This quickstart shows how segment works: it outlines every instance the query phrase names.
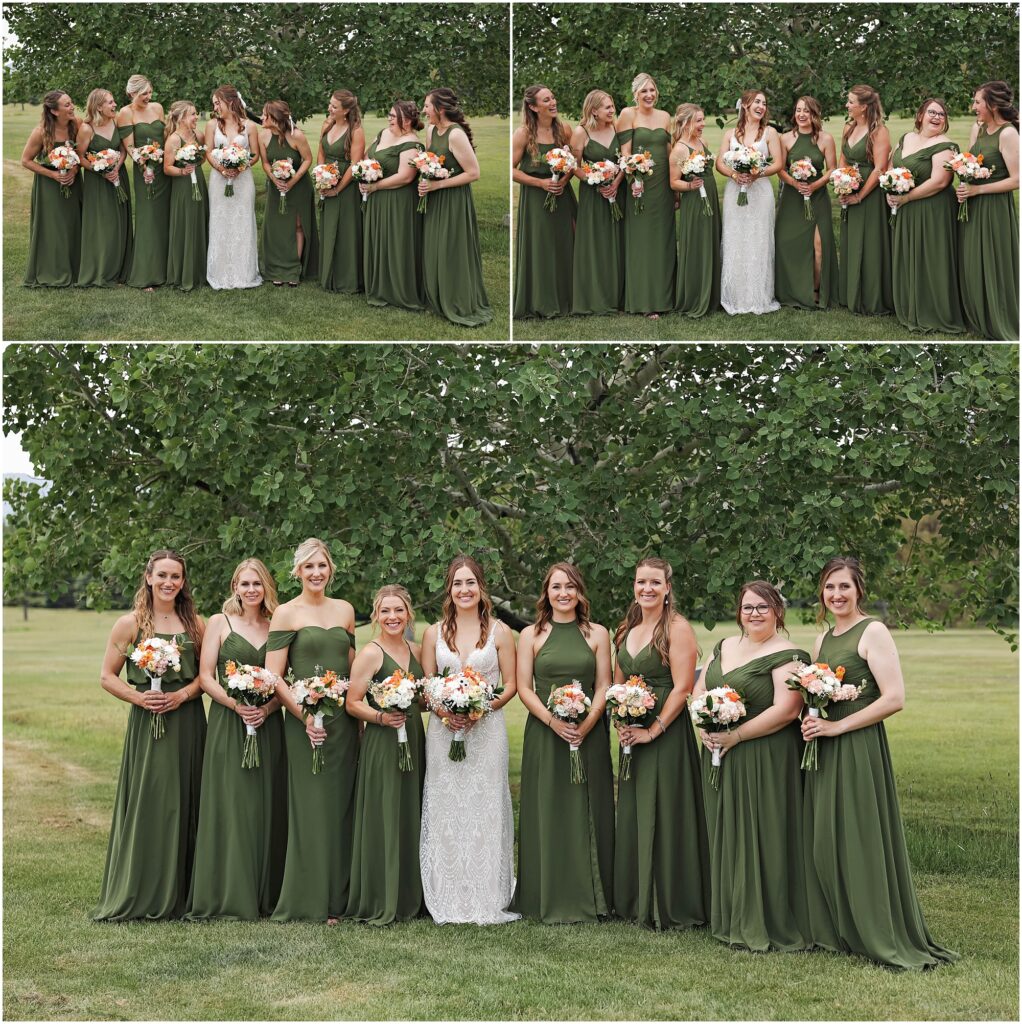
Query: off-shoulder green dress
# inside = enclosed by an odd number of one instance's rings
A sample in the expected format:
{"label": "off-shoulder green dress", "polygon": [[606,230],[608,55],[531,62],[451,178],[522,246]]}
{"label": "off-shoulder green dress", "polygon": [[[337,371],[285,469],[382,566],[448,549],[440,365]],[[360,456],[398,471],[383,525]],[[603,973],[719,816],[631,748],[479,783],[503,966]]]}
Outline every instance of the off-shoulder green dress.
{"label": "off-shoulder green dress", "polygon": [[713,155],[703,143],[702,152],[707,158],[707,168],[702,177],[711,213],[707,217],[705,203],[698,189],[681,191],[680,195],[678,221],[678,256],[675,307],[676,311],[692,318],[698,318],[720,310],[721,250],[721,212],[715,175]]}
{"label": "off-shoulder green dress", "polygon": [[[131,266],[126,283],[134,288],[155,288],[165,284],[169,238],[171,183],[164,173],[162,163],[151,166],[154,172],[154,180],[151,186],[146,186],[143,170],[132,161],[133,168],[132,175],[135,223]],[[163,121],[158,119],[150,122],[138,122],[118,128],[121,141],[132,135],[135,149],[153,142],[163,148],[165,127]]]}
{"label": "off-shoulder green dress", "polygon": [[[82,246],[77,284],[82,287],[114,287],[126,280],[131,263],[133,234],[128,166],[122,166],[120,170],[120,184],[129,201],[123,202],[118,199],[115,185],[99,173],[83,166],[81,222]],[[109,149],[120,151],[120,140],[115,124],[112,138],[103,137],[96,129],[86,151],[92,154]]]}

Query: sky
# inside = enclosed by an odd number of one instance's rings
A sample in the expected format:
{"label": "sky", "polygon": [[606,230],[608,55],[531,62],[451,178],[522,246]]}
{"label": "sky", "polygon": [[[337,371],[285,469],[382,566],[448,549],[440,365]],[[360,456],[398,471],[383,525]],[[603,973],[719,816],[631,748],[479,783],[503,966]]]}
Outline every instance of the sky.
{"label": "sky", "polygon": [[2,458],[3,473],[25,473],[31,475],[36,475],[35,470],[28,456],[24,451],[21,446],[19,433],[5,433],[3,437]]}

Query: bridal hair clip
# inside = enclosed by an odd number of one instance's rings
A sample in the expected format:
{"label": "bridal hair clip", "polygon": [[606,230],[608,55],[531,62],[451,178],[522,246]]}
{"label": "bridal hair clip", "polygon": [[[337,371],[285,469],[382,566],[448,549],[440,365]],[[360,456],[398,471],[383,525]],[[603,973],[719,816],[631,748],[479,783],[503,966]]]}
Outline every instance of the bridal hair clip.
{"label": "bridal hair clip", "polygon": [[735,108],[736,112],[740,112],[741,110],[741,99],[740,97],[737,101],[736,99]]}
{"label": "bridal hair clip", "polygon": [[289,116],[289,131],[294,132],[296,127],[295,123],[292,117]]}
{"label": "bridal hair clip", "polygon": [[244,100],[240,91],[237,91],[238,98],[241,105],[243,109],[247,109],[247,105]]}

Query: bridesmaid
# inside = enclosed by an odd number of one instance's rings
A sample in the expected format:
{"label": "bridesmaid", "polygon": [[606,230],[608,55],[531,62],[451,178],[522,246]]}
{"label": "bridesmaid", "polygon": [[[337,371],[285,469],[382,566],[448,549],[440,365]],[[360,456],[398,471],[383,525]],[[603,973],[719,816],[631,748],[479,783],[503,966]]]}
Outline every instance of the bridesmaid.
{"label": "bridesmaid", "polygon": [[380,132],[369,148],[368,155],[380,163],[385,177],[376,182],[358,185],[362,196],[367,197],[364,208],[364,276],[368,304],[376,306],[390,305],[415,311],[425,308],[422,259],[422,218],[416,214],[417,194],[412,156],[419,147],[417,131],[423,127],[415,102],[398,100],[389,108],[387,128]]}
{"label": "bridesmaid", "polygon": [[439,88],[425,95],[423,110],[429,123],[426,147],[442,157],[450,176],[442,180],[419,179],[417,190],[420,197],[429,196],[422,223],[423,279],[426,302],[431,310],[457,324],[474,327],[491,322],[493,315],[484,286],[477,220],[470,186],[480,175],[471,128],[459,106],[458,96],[450,88]]}
{"label": "bridesmaid", "polygon": [[[144,170],[135,162],[133,174],[133,188],[135,199],[135,218],[132,260],[126,284],[150,292],[166,282],[166,267],[169,239],[170,185],[160,165],[147,164]],[[165,134],[164,111],[161,105],[152,101],[152,84],[143,76],[135,73],[129,79],[125,90],[131,101],[121,108],[117,116],[119,134],[128,154],[145,145],[154,143],[163,148]]]}
{"label": "bridesmaid", "polygon": [[984,339],[1019,340],[1019,243],[1018,220],[1013,193],[1019,186],[1019,145],[1018,114],[1010,87],[1001,80],[981,85],[975,94],[972,109],[978,118],[970,137],[969,151],[984,158],[984,166],[992,169],[991,177],[978,184],[959,184],[956,191],[959,204],[968,200],[968,220],[958,222],[958,250],[962,305],[965,319],[972,331]]}
{"label": "bridesmaid", "polygon": [[[307,173],[312,165],[312,153],[307,139],[301,129],[296,126],[287,103],[281,100],[273,100],[263,106],[260,135],[261,162],[266,176],[266,204],[262,232],[262,275],[279,287],[286,281],[290,287],[298,287],[300,280],[317,279],[318,273],[319,243],[315,219],[315,195]],[[289,180],[274,179],[271,168],[274,161],[291,159],[294,173]],[[280,213],[281,192],[285,197],[285,211]]]}
{"label": "bridesmaid", "polygon": [[[30,287],[67,287],[76,283],[79,275],[81,245],[82,191],[77,168],[62,173],[41,163],[55,146],[67,144],[75,149],[80,128],[71,97],[59,90],[53,90],[43,97],[41,122],[31,133],[21,156],[21,165],[35,175],[32,185],[28,260],[24,285]],[[61,187],[71,189],[70,199],[63,196]]]}
{"label": "bridesmaid", "polygon": [[[312,716],[305,720],[286,683],[280,682],[276,693],[285,707],[284,736],[288,768],[288,814],[286,856],[280,894],[271,918],[276,921],[307,920],[337,922],[347,905],[351,858],[355,778],[358,756],[358,726],[343,710],[324,719],[324,728],[317,729]],[[346,679],[354,647],[354,609],[348,601],[327,597],[325,592],[336,569],[325,543],[312,537],[297,547],[291,576],[301,581],[301,594],[273,611],[267,642],[266,667],[283,678],[286,674],[297,680],[331,670]],[[323,745],[325,766],[321,773],[312,774],[312,745]]]}
{"label": "bridesmaid", "polygon": [[[613,912],[614,805],[613,780],[607,728],[603,714],[611,674],[609,635],[605,627],[590,622],[590,605],[580,573],[571,563],[559,562],[550,567],[543,582],[535,623],[522,630],[518,647],[517,681],[519,694],[529,713],[523,743],[520,795],[518,881],[511,911],[545,923],[595,922]],[[579,680],[593,704],[587,716],[574,723],[555,717],[545,704],[552,689]],[[579,744],[587,781],[582,785],[570,783],[569,743]]]}
{"label": "bridesmaid", "polygon": [[622,305],[624,280],[623,241],[621,210],[626,198],[618,199],[619,188],[624,176],[620,171],[610,183],[600,186],[590,186],[582,169],[584,164],[607,160],[617,163],[620,156],[619,138],[615,128],[616,112],[613,97],[601,90],[591,90],[584,99],[580,123],[571,136],[570,145],[578,166],[574,173],[580,179],[572,280],[572,313],[580,315],[603,315],[618,312]]}
{"label": "bridesmaid", "polygon": [[[204,623],[195,610],[182,557],[171,550],[158,550],[150,556],[134,599],[133,610],[116,621],[108,641],[101,674],[101,686],[115,697],[133,705],[129,714],[100,899],[92,918],[99,921],[179,918],[185,913],[193,868],[206,723],[198,680],[197,652],[202,646]],[[181,667],[162,676],[162,692],[152,691],[145,675],[127,656],[134,645],[150,637],[178,640]],[[164,735],[154,740],[151,730],[153,714],[162,716]],[[119,676],[127,662],[127,683]]]}
{"label": "bridesmaid", "polygon": [[695,634],[686,619],[675,610],[671,565],[660,558],[644,558],[636,568],[631,604],[613,639],[617,657],[614,682],[621,683],[634,674],[642,677],[656,696],[655,719],[645,726],[633,725],[620,728],[620,742],[632,746],[631,778],[618,781],[618,803],[614,858],[614,893],[616,914],[657,930],[705,925],[709,920],[710,866],[697,746],[685,704],[694,682],[697,653]]}
{"label": "bridesmaid", "polygon": [[892,249],[894,307],[898,320],[908,329],[921,332],[936,331],[959,334],[965,329],[959,300],[955,193],[951,185],[952,173],[943,166],[959,148],[947,137],[948,113],[942,99],[929,98],[920,106],[915,117],[915,131],[906,133],[901,139],[891,159],[890,167],[905,166],[911,171],[916,186],[903,195],[886,195],[888,207],[898,212],[894,219]]}
{"label": "bridesmaid", "polygon": [[[577,205],[569,176],[562,176],[555,182],[544,155],[553,148],[567,148],[570,142],[569,126],[557,118],[557,101],[551,90],[542,85],[533,85],[525,90],[522,107],[522,124],[512,135],[512,180],[521,184],[516,234],[513,311],[514,318],[564,316],[572,312],[573,239]],[[545,205],[548,197],[557,204],[552,212]]]}
{"label": "bridesmaid", "polygon": [[[721,219],[716,180],[713,172],[714,158],[703,139],[705,112],[695,103],[683,103],[677,107],[672,132],[673,146],[670,157],[670,188],[679,194],[680,207],[678,223],[678,264],[675,297],[675,310],[693,318],[701,317],[720,310],[720,260]],[[691,156],[701,154],[707,157],[705,176],[687,181],[681,177],[681,167]],[[705,190],[711,213],[707,217],[704,199],[700,194],[700,186]]]}
{"label": "bridesmaid", "polygon": [[[202,791],[188,919],[254,920],[271,913],[279,896],[287,835],[286,780],[280,700],[275,697],[258,708],[239,703],[224,688],[229,660],[241,665],[264,666],[270,618],[277,606],[276,585],[261,561],[252,557],[239,563],[231,579],[231,596],[207,625],[203,641],[198,681],[211,700],[202,775]],[[248,725],[256,729],[261,766],[250,769],[241,767]]]}
{"label": "bridesmaid", "polygon": [[350,90],[340,89],[332,93],[328,107],[328,115],[321,133],[317,163],[335,163],[341,175],[339,182],[334,188],[322,193],[320,234],[319,279],[323,290],[345,293],[364,292],[363,265],[363,229],[360,197],[351,175],[351,165],[365,156],[365,135],[357,97]]}
{"label": "bridesmaid", "polygon": [[[813,96],[800,96],[793,113],[793,128],[780,137],[784,159],[778,175],[782,183],[775,225],[775,297],[781,304],[809,309],[828,308],[836,304],[838,295],[838,267],[828,183],[830,172],[836,168],[836,151],[833,137],[823,129],[822,109]],[[806,182],[798,181],[790,175],[790,167],[800,159],[810,159],[816,170],[816,177]],[[814,220],[806,219],[804,207],[808,195]]]}
{"label": "bridesmaid", "polygon": [[866,615],[861,606],[865,596],[865,579],[858,560],[840,556],[826,563],[820,577],[818,622],[825,623],[828,611],[834,616],[834,627],[815,643],[814,660],[845,668],[845,683],[866,684],[859,699],[830,705],[828,719],[803,717],[802,736],[819,742],[819,769],[805,773],[805,845],[811,931],[814,944],[834,951],[855,953],[894,968],[917,970],[958,959],[958,954],[938,946],[930,936],[914,888],[883,720],[904,707],[904,684],[894,639],[881,621]]}
{"label": "bridesmaid", "polygon": [[[83,166],[82,235],[85,243],[82,247],[78,281],[79,286],[113,287],[124,282],[131,262],[132,246],[131,202],[119,199],[114,182],[119,183],[126,197],[129,191],[128,177],[123,168],[124,156],[116,123],[116,100],[107,89],[94,89],[87,98],[85,119],[78,133],[76,147]],[[118,154],[118,165],[106,171],[92,174],[94,155],[103,150],[115,150]]]}
{"label": "bridesmaid", "polygon": [[695,691],[697,695],[709,689],[730,685],[741,694],[747,713],[738,726],[726,732],[700,732],[705,749],[703,755],[704,780],[708,778],[712,750],[721,751],[719,791],[704,783],[712,867],[711,932],[721,942],[755,951],[796,951],[811,948],[805,874],[799,851],[803,850],[801,754],[803,749],[797,719],[803,704],[799,694],[788,689],[785,682],[798,660],[808,664],[810,656],[779,634],[784,631],[784,601],[776,587],[759,579],[745,584],[740,590],[736,620],[743,633],[719,641]]}
{"label": "bridesmaid", "polygon": [[[204,160],[191,167],[178,167],[173,164],[178,150],[187,145],[205,145],[197,130],[198,112],[191,102],[181,100],[172,104],[168,115],[164,151],[164,172],[171,180],[170,222],[167,267],[167,284],[188,292],[206,284],[209,210],[208,190],[202,167]],[[202,200],[194,200],[191,178],[193,168]]]}
{"label": "bridesmaid", "polygon": [[861,83],[849,91],[846,104],[848,119],[842,138],[841,165],[857,165],[862,177],[861,189],[844,199],[842,204],[838,288],[838,301],[851,312],[863,315],[892,315],[894,311],[891,278],[891,241],[888,219],[889,215],[879,184],[879,175],[889,164],[891,148],[889,132],[884,122],[884,114],[878,91]]}
{"label": "bridesmaid", "polygon": [[[641,212],[636,212],[632,200],[624,203],[624,251],[625,265],[624,308],[627,312],[647,314],[656,319],[660,313],[670,311],[675,305],[677,255],[673,196],[669,182],[668,162],[671,145],[671,119],[668,113],[655,107],[659,92],[655,82],[648,73],[640,73],[633,81],[631,87],[636,106],[623,108],[617,124],[622,155],[627,156],[634,152],[649,151],[654,162],[653,174],[645,180]],[[637,185],[633,183],[631,191],[635,196]]]}
{"label": "bridesmaid", "polygon": [[[370,642],[355,659],[345,708],[352,719],[366,722],[358,770],[350,892],[346,916],[366,924],[384,925],[421,916],[424,908],[419,858],[421,808],[424,779],[424,734],[418,701],[405,712],[380,710],[367,691],[372,682],[382,682],[399,670],[419,679],[423,677],[418,644],[408,643],[404,634],[415,622],[410,595],[402,585],[381,586],[374,597],[372,619],[381,631],[380,639]],[[402,771],[398,765],[398,733],[399,728],[405,725],[413,766],[412,771]]]}

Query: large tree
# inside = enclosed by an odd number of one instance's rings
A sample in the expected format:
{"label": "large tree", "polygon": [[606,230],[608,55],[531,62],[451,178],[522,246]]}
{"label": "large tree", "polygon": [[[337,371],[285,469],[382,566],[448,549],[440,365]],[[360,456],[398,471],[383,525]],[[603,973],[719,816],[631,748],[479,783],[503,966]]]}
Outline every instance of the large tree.
{"label": "large tree", "polygon": [[[286,595],[296,591],[287,577],[293,548],[311,534],[327,539],[339,567],[337,589],[365,611],[373,590],[385,581],[403,580],[423,607],[435,611],[445,563],[460,550],[477,553],[488,567],[494,593],[512,621],[529,615],[544,568],[555,559],[573,559],[586,575],[598,619],[611,622],[627,602],[636,559],[654,551],[673,561],[679,606],[704,622],[731,615],[737,585],[754,576],[778,581],[790,599],[812,599],[821,563],[836,553],[857,553],[868,566],[872,597],[886,599],[892,621],[968,617],[1009,629],[1017,616],[1017,352],[1007,346],[650,346],[503,347],[250,345],[86,346],[49,344],[12,347],[5,351],[5,429],[19,431],[38,473],[54,483],[47,494],[29,486],[9,489],[13,513],[4,562],[9,593],[42,589],[79,572],[94,575],[93,601],[131,589],[150,550],[165,544],[185,552],[202,607],[215,609],[236,561],[253,554],[268,562]],[[907,538],[905,530],[926,517],[927,531]]]}

